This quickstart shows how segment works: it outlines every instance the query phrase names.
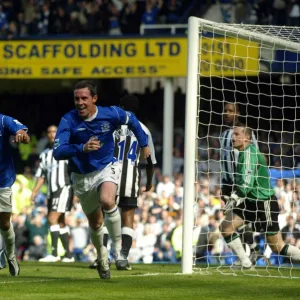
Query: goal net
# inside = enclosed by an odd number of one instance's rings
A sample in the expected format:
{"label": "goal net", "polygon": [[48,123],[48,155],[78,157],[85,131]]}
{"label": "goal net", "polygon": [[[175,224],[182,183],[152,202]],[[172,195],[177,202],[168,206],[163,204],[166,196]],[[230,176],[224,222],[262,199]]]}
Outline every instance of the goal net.
{"label": "goal net", "polygon": [[[266,227],[277,222],[284,241],[300,249],[300,177],[300,104],[299,95],[300,91],[298,69],[300,70],[300,28],[234,24],[221,24],[191,17],[189,21],[188,38],[188,63],[185,141],[183,235],[182,273],[191,273],[196,270],[220,272],[226,274],[248,274],[262,276],[300,277],[300,261],[292,260],[285,252],[275,253],[266,243],[275,227]],[[238,165],[239,151],[233,150],[232,139],[234,125],[239,122],[252,129],[252,144],[262,153],[270,179],[270,194],[274,192],[275,198],[270,197],[269,206],[269,213],[254,201],[257,208],[255,220],[253,218],[253,210],[247,206],[240,206],[246,223],[245,227],[239,227],[237,232],[246,253],[256,267],[250,271],[245,268],[240,269],[241,263],[232,248],[228,246],[229,240],[222,232],[220,225],[225,217],[224,210],[224,202],[221,198],[222,189],[227,188],[227,195],[237,190],[237,183],[241,170]],[[245,175],[257,180],[259,176],[254,169]],[[260,196],[259,183],[252,188],[258,191],[252,198]],[[264,164],[257,162],[256,170],[261,168]],[[276,212],[278,206],[278,221]]]}

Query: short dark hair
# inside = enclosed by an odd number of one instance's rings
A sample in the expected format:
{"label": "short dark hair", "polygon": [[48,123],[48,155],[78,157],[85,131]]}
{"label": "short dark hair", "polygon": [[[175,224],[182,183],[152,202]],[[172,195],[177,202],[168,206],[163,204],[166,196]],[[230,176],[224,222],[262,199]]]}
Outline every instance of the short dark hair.
{"label": "short dark hair", "polygon": [[97,95],[97,87],[95,83],[91,81],[87,80],[82,80],[78,82],[74,85],[73,91],[74,90],[86,88],[88,88],[90,92],[92,97],[95,97],[93,96]]}
{"label": "short dark hair", "polygon": [[126,95],[120,99],[120,106],[125,110],[130,111],[134,113],[136,113],[139,107],[139,99],[135,95],[129,94],[127,95]]}

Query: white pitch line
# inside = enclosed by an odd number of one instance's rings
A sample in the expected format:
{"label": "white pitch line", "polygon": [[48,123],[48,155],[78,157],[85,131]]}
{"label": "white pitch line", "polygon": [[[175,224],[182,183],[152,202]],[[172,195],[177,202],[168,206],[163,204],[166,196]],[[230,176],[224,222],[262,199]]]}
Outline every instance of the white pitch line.
{"label": "white pitch line", "polygon": [[[134,277],[142,277],[161,276],[185,276],[188,274],[176,273],[146,273],[144,274],[136,274],[120,275],[112,276],[111,279],[117,278]],[[70,280],[70,278],[52,278],[54,279],[49,279],[33,280],[27,279],[29,280],[13,281],[0,281],[0,284],[11,284],[26,283],[31,282],[29,283],[46,282],[60,280],[66,280],[66,279]],[[74,278],[74,280],[83,279],[87,279],[85,278]],[[96,278],[87,278],[90,279],[98,279]]]}
{"label": "white pitch line", "polygon": [[144,274],[136,274],[120,275],[112,276],[112,278],[116,278],[131,277],[142,277],[159,276],[169,276],[186,275],[188,274],[176,273],[146,273]]}
{"label": "white pitch line", "polygon": [[[213,275],[211,272],[210,274],[204,273],[206,274],[200,273],[187,274],[177,273],[147,273],[143,274],[138,274],[116,275],[112,275],[111,279],[120,278],[141,277],[162,276],[189,276],[202,275],[200,276],[207,275]],[[27,279],[29,280],[11,281],[0,281],[0,284],[11,284],[26,283],[30,282],[31,283],[48,282],[53,281],[74,280],[74,281],[78,280],[91,279],[97,279],[96,277],[94,278],[71,278],[67,277],[65,278],[59,278],[47,279],[33,280]],[[299,279],[299,277],[295,277],[281,276],[272,275],[270,276],[263,276],[266,278],[278,278]],[[228,275],[239,276],[238,274],[234,273],[225,273],[221,275]],[[245,276],[249,276],[253,277],[260,276],[257,274],[245,274]],[[217,274],[219,273],[214,273]]]}
{"label": "white pitch line", "polygon": [[26,283],[30,282],[30,283],[34,282],[32,283],[39,282],[50,282],[48,281],[62,280],[59,278],[57,279],[47,279],[37,280],[33,280],[27,279],[29,280],[13,281],[14,280],[10,281],[4,281],[0,282],[0,284],[11,284]]}

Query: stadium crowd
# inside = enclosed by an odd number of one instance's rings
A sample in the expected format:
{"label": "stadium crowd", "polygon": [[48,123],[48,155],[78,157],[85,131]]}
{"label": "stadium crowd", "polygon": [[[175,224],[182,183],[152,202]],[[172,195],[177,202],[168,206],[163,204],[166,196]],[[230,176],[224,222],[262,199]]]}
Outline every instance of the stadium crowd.
{"label": "stadium crowd", "polygon": [[19,37],[55,35],[60,34],[107,34],[111,35],[130,34],[139,34],[140,24],[177,23],[188,5],[188,1],[182,0],[16,0],[12,1],[4,0],[0,2],[0,37],[11,39]]}
{"label": "stadium crowd", "polygon": [[13,0],[1,0],[0,5],[0,38],[4,39],[25,38],[29,36],[47,36],[73,34],[106,35],[139,34],[141,24],[173,24],[186,22],[186,17],[190,14],[203,15],[211,5],[218,4],[224,23],[236,23],[268,25],[279,25],[300,26],[300,0],[247,0],[203,0],[199,1],[179,0]]}
{"label": "stadium crowd", "polygon": [[282,26],[286,25],[293,26],[299,26],[300,22],[300,4],[299,0],[231,0],[219,0],[222,16],[224,22],[229,23],[233,22],[237,23],[267,25],[275,25]]}

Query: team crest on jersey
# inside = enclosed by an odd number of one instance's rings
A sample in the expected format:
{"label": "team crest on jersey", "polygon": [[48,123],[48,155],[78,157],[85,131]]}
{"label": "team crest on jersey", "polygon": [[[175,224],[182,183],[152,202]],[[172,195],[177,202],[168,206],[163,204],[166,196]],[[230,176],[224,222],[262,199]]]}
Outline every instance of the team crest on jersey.
{"label": "team crest on jersey", "polygon": [[109,122],[106,122],[102,123],[100,127],[102,132],[109,132],[110,130],[110,123]]}

